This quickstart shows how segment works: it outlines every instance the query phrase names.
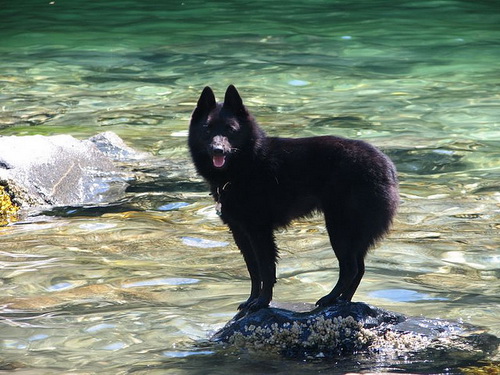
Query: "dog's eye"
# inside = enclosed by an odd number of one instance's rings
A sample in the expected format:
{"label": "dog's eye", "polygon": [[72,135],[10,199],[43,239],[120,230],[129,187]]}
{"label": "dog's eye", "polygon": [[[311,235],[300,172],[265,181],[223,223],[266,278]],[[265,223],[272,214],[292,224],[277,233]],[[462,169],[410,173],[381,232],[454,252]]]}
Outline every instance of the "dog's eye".
{"label": "dog's eye", "polygon": [[238,131],[240,127],[238,123],[236,122],[232,122],[228,124],[228,129],[230,132],[234,132]]}

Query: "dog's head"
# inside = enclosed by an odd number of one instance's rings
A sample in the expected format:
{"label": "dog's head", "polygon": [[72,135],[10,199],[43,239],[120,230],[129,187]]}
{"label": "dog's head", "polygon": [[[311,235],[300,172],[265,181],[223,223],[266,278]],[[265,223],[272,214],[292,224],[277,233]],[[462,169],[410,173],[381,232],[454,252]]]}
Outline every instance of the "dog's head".
{"label": "dog's head", "polygon": [[258,127],[244,105],[238,92],[234,86],[230,85],[226,91],[223,103],[217,103],[211,87],[205,87],[201,94],[191,118],[189,133],[189,143],[193,157],[197,154],[204,154],[204,158],[210,157],[212,169],[223,170],[227,168],[232,158],[254,147],[256,130]]}

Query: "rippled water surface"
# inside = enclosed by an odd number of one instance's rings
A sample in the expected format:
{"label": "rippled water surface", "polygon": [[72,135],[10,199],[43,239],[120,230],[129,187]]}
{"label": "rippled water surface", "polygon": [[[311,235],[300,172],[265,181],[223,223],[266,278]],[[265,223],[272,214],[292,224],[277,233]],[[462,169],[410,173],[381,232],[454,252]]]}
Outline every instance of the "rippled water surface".
{"label": "rippled water surface", "polygon": [[[225,227],[218,220],[205,185],[194,174],[186,148],[186,131],[191,111],[203,86],[212,85],[220,99],[227,84],[235,83],[248,106],[269,134],[291,136],[334,134],[368,140],[388,152],[400,171],[402,204],[392,234],[367,257],[367,273],[354,299],[412,315],[456,319],[490,328],[490,333],[500,336],[500,206],[500,6],[492,1],[388,1],[358,2],[336,1],[174,1],[162,2],[118,1],[26,1],[0,7],[0,135],[56,134],[65,133],[84,138],[108,129],[117,133],[131,146],[152,156],[132,166],[140,176],[130,184],[126,199],[108,207],[57,207],[0,229],[0,372],[16,369],[19,374],[89,373],[110,374],[301,373],[373,371],[408,371],[408,358],[398,364],[315,361],[306,363],[221,353],[198,343],[232,317],[238,304],[246,298],[249,285],[244,263]],[[320,217],[296,223],[276,236],[282,253],[275,299],[288,302],[313,302],[329,291],[337,276],[337,266]]]}

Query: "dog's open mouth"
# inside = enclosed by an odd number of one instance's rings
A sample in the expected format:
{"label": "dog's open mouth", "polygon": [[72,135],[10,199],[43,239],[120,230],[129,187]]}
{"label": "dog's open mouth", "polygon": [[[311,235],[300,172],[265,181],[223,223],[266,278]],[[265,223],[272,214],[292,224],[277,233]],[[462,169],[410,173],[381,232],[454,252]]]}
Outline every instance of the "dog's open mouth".
{"label": "dog's open mouth", "polygon": [[214,167],[219,168],[223,167],[225,165],[226,159],[225,155],[213,155],[212,159]]}

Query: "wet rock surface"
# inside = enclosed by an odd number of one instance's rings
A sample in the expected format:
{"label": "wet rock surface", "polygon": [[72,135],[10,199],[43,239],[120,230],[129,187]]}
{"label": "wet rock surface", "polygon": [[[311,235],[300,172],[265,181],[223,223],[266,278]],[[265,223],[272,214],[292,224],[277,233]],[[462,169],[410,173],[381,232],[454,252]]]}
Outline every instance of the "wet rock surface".
{"label": "wet rock surface", "polygon": [[432,359],[440,362],[452,361],[454,365],[471,360],[478,360],[486,357],[497,350],[500,340],[482,329],[454,321],[407,316],[361,303],[342,302],[336,305],[307,312],[300,312],[279,308],[268,308],[244,315],[238,314],[220,330],[211,337],[210,341],[229,347],[253,351],[276,354],[293,358],[337,358],[349,356],[377,356],[390,357],[395,359],[411,357],[416,362]]}
{"label": "wet rock surface", "polygon": [[44,136],[40,135],[24,136],[10,136],[0,137],[0,184],[6,188],[16,204],[24,208],[28,207],[97,204],[115,201],[121,198],[126,191],[128,175],[116,165],[116,161],[141,158],[143,154],[136,152],[125,144],[115,133],[107,132],[96,135],[88,140],[79,140],[69,135]]}

